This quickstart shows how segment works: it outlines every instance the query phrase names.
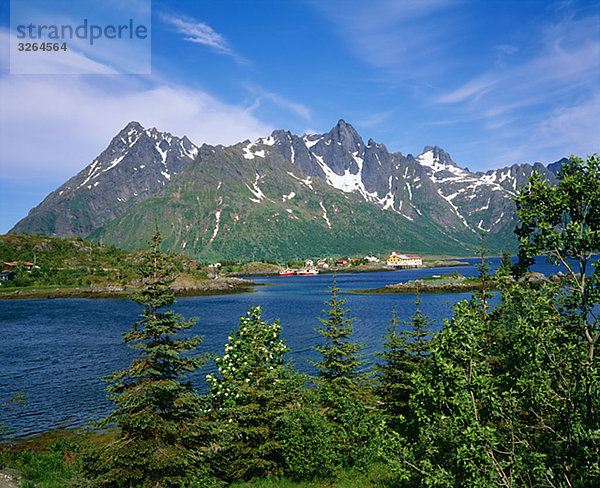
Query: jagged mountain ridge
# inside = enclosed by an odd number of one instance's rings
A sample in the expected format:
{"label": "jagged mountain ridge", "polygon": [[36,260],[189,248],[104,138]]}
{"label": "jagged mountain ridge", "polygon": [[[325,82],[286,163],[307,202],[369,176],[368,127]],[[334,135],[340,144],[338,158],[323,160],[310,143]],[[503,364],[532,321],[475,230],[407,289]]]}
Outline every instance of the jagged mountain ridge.
{"label": "jagged mountain ridge", "polygon": [[[473,173],[460,167],[439,147],[426,147],[418,157],[388,152],[386,147],[371,140],[366,144],[351,125],[341,120],[329,133],[298,136],[279,129],[255,142],[247,141],[228,147],[203,145],[200,149],[185,138],[180,139],[153,129],[145,129],[135,122],[128,124],[111,142],[107,149],[85,169],[50,195],[11,231],[59,235],[89,235],[131,248],[143,245],[147,226],[140,221],[149,218],[180,224],[165,227],[163,234],[168,247],[200,256],[237,255],[236,245],[250,258],[251,250],[293,257],[294,241],[309,249],[311,238],[309,228],[323,241],[345,253],[344,240],[351,235],[361,243],[355,252],[393,247],[406,249],[409,242],[412,250],[434,254],[472,254],[480,229],[489,231],[488,246],[495,250],[514,248],[514,195],[534,170],[553,182],[556,175],[540,164],[519,164],[497,170]],[[242,230],[244,219],[255,227],[254,234],[267,231],[274,238],[288,242],[285,246]],[[371,222],[378,221],[379,229],[375,230],[369,221],[363,222],[357,214],[368,215]],[[385,232],[410,236],[403,240],[381,234]],[[291,237],[278,232],[291,224]],[[353,234],[344,226],[359,225]],[[181,238],[192,231],[194,239]],[[170,212],[155,210],[166,205]],[[278,223],[258,225],[256,221]],[[302,201],[295,196],[305,194]]]}
{"label": "jagged mountain ridge", "polygon": [[131,122],[111,140],[107,148],[89,165],[49,195],[23,219],[16,224],[10,232],[48,235],[61,237],[86,236],[96,229],[118,217],[137,204],[158,192],[175,175],[192,162],[199,150],[187,137],[179,138],[155,129],[146,129],[136,122]]}
{"label": "jagged mountain ridge", "polygon": [[[423,249],[432,254],[436,252],[441,233],[437,226],[413,223],[392,212],[384,211],[355,195],[341,192],[320,179],[307,176],[275,150],[265,150],[246,142],[225,148],[202,145],[198,158],[160,192],[92,234],[92,239],[118,243],[132,249],[150,237],[157,221],[167,249],[178,249],[198,257],[223,257],[231,259],[285,258],[333,254],[338,251],[349,254],[362,253],[366,248],[380,253],[395,248]],[[465,251],[461,244],[450,242],[445,247],[457,254]]]}
{"label": "jagged mountain ridge", "polygon": [[415,158],[410,154],[406,157],[399,153],[389,153],[383,144],[377,144],[371,139],[366,146],[353,127],[341,120],[328,134],[296,136],[282,131],[276,131],[271,135],[282,154],[296,164],[305,174],[325,180],[332,186],[346,192],[358,193],[366,200],[383,208],[395,211],[411,221],[425,217],[447,227],[462,226],[474,233],[482,229],[492,234],[501,234],[514,227],[514,206],[511,199],[516,195],[516,188],[523,186],[534,171],[541,172],[548,180],[555,182],[555,174],[549,171],[540,162],[534,165],[522,164],[483,173],[471,173],[455,164],[448,154],[438,147],[425,147],[423,153]]}

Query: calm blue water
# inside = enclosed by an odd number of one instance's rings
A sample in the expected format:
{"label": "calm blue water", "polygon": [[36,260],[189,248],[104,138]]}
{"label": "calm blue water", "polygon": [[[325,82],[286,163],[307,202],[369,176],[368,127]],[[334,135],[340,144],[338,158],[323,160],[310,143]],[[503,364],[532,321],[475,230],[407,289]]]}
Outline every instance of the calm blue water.
{"label": "calm blue water", "polygon": [[[0,408],[0,424],[6,424],[15,430],[14,436],[30,435],[61,426],[75,427],[101,418],[110,411],[111,405],[106,399],[103,383],[100,378],[129,365],[135,353],[122,343],[121,335],[133,325],[140,311],[140,306],[126,300],[72,299],[6,301],[0,301],[0,401],[7,399],[11,392],[22,390],[29,398],[29,406],[14,408]],[[198,351],[222,354],[227,336],[251,305],[263,306],[263,318],[270,322],[278,318],[283,327],[283,337],[292,351],[291,358],[301,372],[315,373],[307,360],[317,358],[311,347],[321,339],[314,329],[320,325],[316,317],[322,316],[323,302],[331,297],[327,288],[332,286],[333,275],[255,278],[256,283],[275,285],[259,287],[252,293],[219,296],[180,298],[174,309],[186,318],[197,317],[198,321],[191,333],[205,337]],[[353,318],[356,340],[366,344],[364,352],[368,364],[372,365],[377,359],[374,353],[382,350],[382,337],[391,317],[391,309],[395,306],[398,319],[406,319],[415,313],[414,295],[403,294],[375,295],[342,294]],[[477,274],[473,266],[371,273],[339,274],[337,283],[341,290],[374,288],[431,275],[458,272],[466,276]],[[439,330],[444,319],[451,316],[453,304],[471,296],[465,294],[422,294],[421,310],[435,320],[432,329]],[[215,367],[210,362],[191,379],[199,390],[205,390],[205,375]],[[557,270],[540,261],[534,269],[549,275]],[[492,265],[497,266],[499,259],[491,259]]]}

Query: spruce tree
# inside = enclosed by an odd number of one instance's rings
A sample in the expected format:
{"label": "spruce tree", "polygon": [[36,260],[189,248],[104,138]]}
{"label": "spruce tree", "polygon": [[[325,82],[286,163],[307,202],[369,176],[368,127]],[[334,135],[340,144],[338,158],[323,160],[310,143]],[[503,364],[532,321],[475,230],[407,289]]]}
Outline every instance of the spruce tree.
{"label": "spruce tree", "polygon": [[332,298],[325,304],[330,307],[323,311],[328,318],[318,318],[323,326],[317,330],[325,339],[325,344],[314,347],[321,355],[321,361],[310,361],[318,370],[318,382],[337,391],[348,393],[357,393],[364,384],[369,375],[358,373],[364,362],[359,354],[364,345],[350,339],[353,333],[352,318],[347,317],[349,310],[342,308],[347,300],[339,298],[338,294],[340,290],[337,286],[337,279],[334,274],[333,288],[331,286]]}
{"label": "spruce tree", "polygon": [[433,321],[428,319],[427,315],[421,314],[418,286],[415,303],[417,312],[407,321],[402,322],[409,328],[399,331],[394,307],[390,326],[385,337],[384,352],[377,354],[385,361],[377,366],[378,376],[380,383],[379,390],[380,396],[385,406],[385,411],[390,425],[397,430],[409,419],[409,398],[414,388],[412,382],[412,374],[417,370],[428,355],[429,345],[428,337],[430,333],[428,327]]}
{"label": "spruce tree", "polygon": [[215,359],[219,373],[206,376],[209,384],[208,412],[215,434],[214,447],[209,454],[215,470],[220,477],[228,481],[282,474],[284,466],[283,444],[278,435],[280,418],[300,397],[305,381],[285,361],[285,354],[290,351],[279,336],[282,328],[277,321],[269,324],[261,319],[262,307],[252,307],[240,320],[239,328],[229,335],[224,355]]}
{"label": "spruce tree", "polygon": [[328,451],[328,455],[335,460],[338,465],[363,467],[374,461],[380,441],[379,429],[382,420],[373,407],[374,399],[372,395],[370,373],[361,373],[360,370],[365,362],[359,353],[364,346],[352,340],[353,330],[352,319],[347,316],[349,311],[343,307],[347,300],[339,298],[336,276],[334,277],[331,300],[324,302],[330,307],[324,311],[327,317],[319,319],[322,324],[318,331],[325,339],[324,344],[314,347],[321,355],[321,361],[310,362],[317,367],[319,376],[315,380],[319,386],[318,390],[321,405],[325,418],[331,429]]}
{"label": "spruce tree", "polygon": [[133,328],[123,335],[124,342],[139,354],[129,368],[114,373],[103,379],[111,384],[107,388],[117,408],[99,424],[104,426],[115,425],[119,428],[118,438],[101,453],[97,463],[91,469],[98,477],[96,481],[99,486],[112,487],[186,487],[196,480],[201,470],[199,451],[197,447],[199,431],[197,420],[201,413],[199,397],[185,377],[199,368],[205,359],[190,354],[201,341],[201,337],[177,338],[178,334],[191,328],[196,320],[187,321],[172,311],[161,311],[175,303],[174,295],[169,288],[173,276],[165,255],[159,248],[161,238],[156,230],[139,270],[145,288],[132,300],[145,308]]}

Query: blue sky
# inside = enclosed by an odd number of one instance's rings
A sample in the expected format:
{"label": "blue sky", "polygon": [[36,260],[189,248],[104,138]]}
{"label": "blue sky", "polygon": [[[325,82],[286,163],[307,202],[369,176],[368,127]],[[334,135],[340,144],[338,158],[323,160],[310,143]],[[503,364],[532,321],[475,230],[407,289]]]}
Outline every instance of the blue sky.
{"label": "blue sky", "polygon": [[[600,1],[471,0],[273,1],[262,0],[152,1],[152,69],[149,75],[118,74],[123,71],[105,59],[99,72],[113,73],[88,75],[10,75],[9,0],[0,0],[2,19],[0,26],[0,233],[4,233],[49,193],[92,161],[127,122],[133,120],[179,136],[187,135],[194,143],[229,144],[266,135],[280,127],[296,133],[327,131],[341,118],[354,125],[363,138],[385,143],[390,151],[419,154],[425,145],[440,145],[463,167],[483,171],[519,162],[551,162],[571,154],[581,156],[600,151]],[[132,0],[133,8],[146,9],[149,1]],[[93,63],[83,55],[75,62]]]}

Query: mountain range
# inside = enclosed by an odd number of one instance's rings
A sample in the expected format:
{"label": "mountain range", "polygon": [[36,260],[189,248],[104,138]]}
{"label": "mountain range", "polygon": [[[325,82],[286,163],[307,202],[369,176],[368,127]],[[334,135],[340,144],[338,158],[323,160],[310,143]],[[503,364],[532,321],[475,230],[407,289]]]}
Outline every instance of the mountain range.
{"label": "mountain range", "polygon": [[353,127],[341,119],[328,133],[298,135],[276,129],[270,136],[229,146],[194,145],[190,140],[130,122],[92,163],[51,193],[9,232],[65,237],[80,236],[130,249],[142,248],[158,225],[165,248],[202,259],[258,259],[263,257],[280,259],[388,252],[392,250],[436,255],[473,256],[480,242],[480,231],[486,231],[486,247],[495,252],[516,250],[514,197],[535,170],[554,183],[563,160],[544,167],[542,163],[513,165],[485,172],[472,172],[457,165],[442,148],[428,146],[417,156],[388,151],[385,146],[370,139],[365,143]]}

